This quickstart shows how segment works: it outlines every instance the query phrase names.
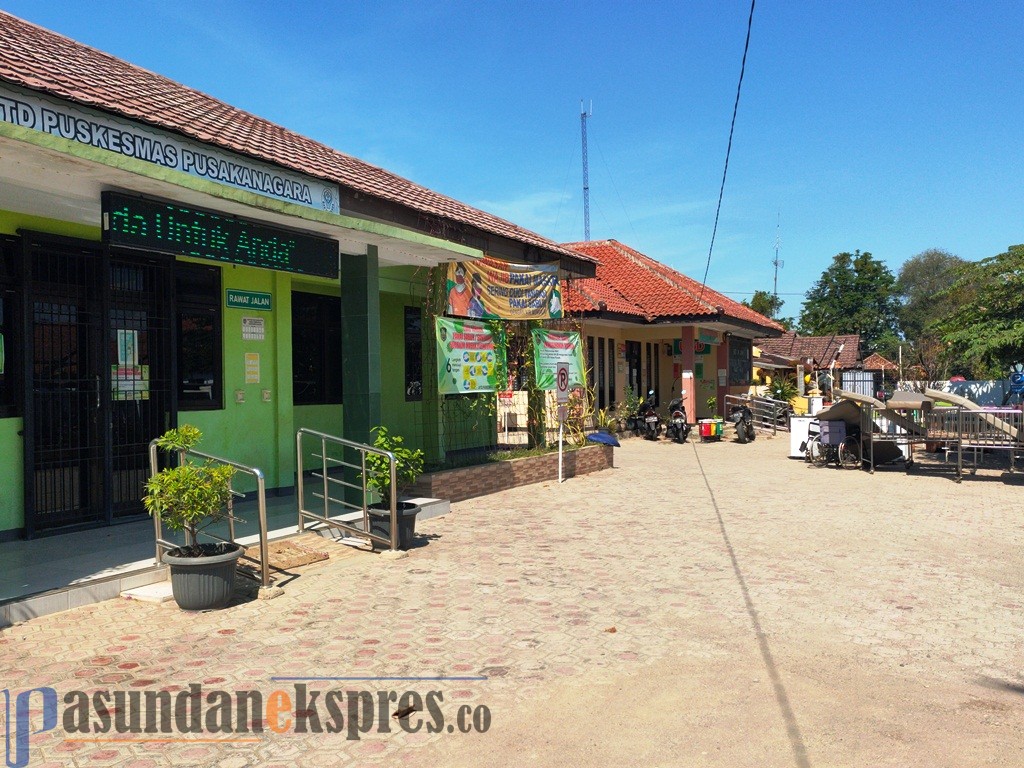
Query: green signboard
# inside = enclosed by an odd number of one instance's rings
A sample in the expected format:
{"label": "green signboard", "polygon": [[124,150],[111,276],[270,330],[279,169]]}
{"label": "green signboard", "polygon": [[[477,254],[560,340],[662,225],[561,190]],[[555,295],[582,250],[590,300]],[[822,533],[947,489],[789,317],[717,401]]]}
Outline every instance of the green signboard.
{"label": "green signboard", "polygon": [[226,307],[262,311],[272,311],[272,293],[256,292],[226,289]]}
{"label": "green signboard", "polygon": [[535,328],[532,332],[537,388],[544,390],[554,390],[556,386],[557,366],[560,361],[568,364],[569,384],[571,388],[585,386],[586,382],[580,334],[575,332],[553,331]]}
{"label": "green signboard", "polygon": [[467,320],[452,320],[438,317],[436,321],[436,334],[438,369],[437,376],[439,394],[469,394],[479,392],[492,392],[505,388],[501,380],[505,366],[504,349],[496,344],[491,330],[482,322]]}

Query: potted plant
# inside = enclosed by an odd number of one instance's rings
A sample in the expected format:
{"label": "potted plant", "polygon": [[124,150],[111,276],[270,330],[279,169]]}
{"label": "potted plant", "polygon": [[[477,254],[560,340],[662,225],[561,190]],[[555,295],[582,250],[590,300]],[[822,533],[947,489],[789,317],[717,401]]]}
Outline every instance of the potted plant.
{"label": "potted plant", "polygon": [[201,438],[201,431],[193,425],[183,425],[166,433],[156,441],[159,449],[180,455],[179,465],[160,470],[146,482],[143,501],[148,514],[159,516],[161,523],[171,529],[185,532],[186,544],[163,553],[163,560],[170,566],[172,590],[175,601],[183,610],[203,610],[225,607],[233,595],[237,560],[243,552],[241,545],[225,542],[199,543],[198,535],[201,530],[225,517],[231,494],[232,467],[211,462],[191,463],[185,460],[184,453],[194,448]]}
{"label": "potted plant", "polygon": [[616,406],[617,413],[620,414],[620,425],[623,431],[637,430],[637,418],[641,399],[634,388],[628,386],[625,390],[625,399]]}
{"label": "potted plant", "polygon": [[366,454],[367,475],[366,485],[375,491],[380,501],[368,508],[371,533],[390,539],[391,533],[390,510],[392,497],[394,493],[399,520],[398,549],[407,549],[411,543],[415,532],[415,520],[420,508],[414,503],[398,500],[402,490],[411,487],[423,471],[423,450],[406,448],[403,436],[391,434],[385,426],[379,426],[372,429],[375,434],[374,447],[393,453],[396,460],[396,488],[391,487],[390,463],[386,456],[375,454]]}
{"label": "potted plant", "polygon": [[611,409],[599,409],[595,412],[594,423],[595,428],[600,432],[611,433],[615,431],[618,424],[618,420]]}

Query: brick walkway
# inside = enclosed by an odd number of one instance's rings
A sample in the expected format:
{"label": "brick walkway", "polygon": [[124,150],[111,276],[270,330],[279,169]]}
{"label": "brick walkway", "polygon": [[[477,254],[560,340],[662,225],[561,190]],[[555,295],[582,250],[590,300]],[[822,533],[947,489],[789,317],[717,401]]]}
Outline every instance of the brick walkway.
{"label": "brick walkway", "polygon": [[[38,619],[0,631],[0,678],[11,693],[49,685],[62,697],[71,690],[180,691],[197,682],[209,690],[295,690],[283,677],[487,677],[460,681],[307,681],[308,689],[442,691],[439,710],[451,724],[460,705],[489,708],[493,724],[486,735],[417,732],[367,733],[357,742],[340,733],[241,733],[234,742],[209,743],[190,733],[169,744],[87,741],[117,734],[68,734],[60,727],[31,739],[31,766],[134,766],[523,765],[1011,765],[1024,763],[1022,493],[1017,480],[987,469],[957,486],[948,473],[859,472],[814,468],[787,458],[788,437],[745,445],[627,441],[616,453],[617,468],[568,481],[530,486],[454,504],[452,514],[420,525],[427,543],[396,562],[363,555],[308,566],[276,600],[244,602],[219,612],[188,616],[172,606],[117,600]],[[322,720],[329,719],[323,696],[316,704]]]}

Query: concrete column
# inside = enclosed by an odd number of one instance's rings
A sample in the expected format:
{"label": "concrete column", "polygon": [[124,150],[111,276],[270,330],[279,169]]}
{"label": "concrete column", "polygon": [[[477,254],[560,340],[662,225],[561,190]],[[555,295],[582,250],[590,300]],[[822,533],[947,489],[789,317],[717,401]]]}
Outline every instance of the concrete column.
{"label": "concrete column", "polygon": [[689,422],[695,424],[697,420],[697,380],[692,378],[696,361],[695,356],[695,334],[693,325],[682,326],[681,333],[682,370],[691,372],[691,378],[684,380],[682,386],[687,390],[683,400]]}
{"label": "concrete column", "polygon": [[376,246],[368,246],[366,255],[343,256],[340,271],[341,293],[343,368],[342,374],[344,407],[343,437],[363,444],[372,442],[371,428],[381,423],[381,388],[379,263]]}

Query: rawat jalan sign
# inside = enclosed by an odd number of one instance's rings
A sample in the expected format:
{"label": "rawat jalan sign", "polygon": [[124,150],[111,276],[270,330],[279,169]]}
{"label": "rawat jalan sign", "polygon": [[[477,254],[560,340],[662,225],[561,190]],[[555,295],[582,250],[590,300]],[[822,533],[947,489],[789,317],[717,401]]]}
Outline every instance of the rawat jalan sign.
{"label": "rawat jalan sign", "polygon": [[438,391],[442,394],[462,394],[478,392],[492,392],[499,390],[500,372],[504,371],[504,348],[496,347],[493,335],[488,327],[482,322],[436,318],[436,334],[438,369]]}

